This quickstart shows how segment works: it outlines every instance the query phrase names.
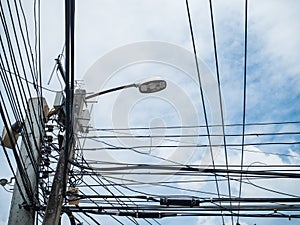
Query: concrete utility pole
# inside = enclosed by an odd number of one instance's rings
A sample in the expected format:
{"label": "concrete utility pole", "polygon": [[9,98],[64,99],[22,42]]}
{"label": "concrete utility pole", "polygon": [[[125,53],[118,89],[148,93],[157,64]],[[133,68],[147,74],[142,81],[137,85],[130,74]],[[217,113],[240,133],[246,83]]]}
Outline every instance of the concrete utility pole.
{"label": "concrete utility pole", "polygon": [[[62,206],[64,198],[64,193],[66,181],[68,180],[68,172],[70,165],[68,162],[67,170],[65,172],[65,164],[66,160],[65,155],[65,150],[61,150],[54,178],[51,191],[48,202],[43,221],[43,225],[55,225],[59,224],[61,215]],[[70,140],[66,140],[66,136],[63,142],[70,141],[70,150],[68,160],[72,159],[74,153],[74,149],[76,142],[76,135],[80,127],[80,122],[85,101],[86,90],[77,89],[75,93],[74,100],[74,107],[73,105],[74,113],[73,135]]]}
{"label": "concrete utility pole", "polygon": [[[44,121],[38,117],[41,110],[41,105],[42,103],[43,115],[44,119],[48,111],[48,107],[46,102],[44,98],[33,98],[28,100],[27,116],[25,120],[25,124],[26,130],[31,131],[29,115],[32,119],[32,124],[33,132],[28,134],[29,139],[30,143],[30,147],[32,147],[33,157],[35,164],[34,166],[26,150],[26,146],[24,142],[21,143],[20,157],[24,163],[24,170],[27,172],[31,186],[31,188],[34,192],[34,194],[37,194],[37,181],[36,172],[34,169],[38,164],[41,141],[44,135],[44,130],[43,125]],[[20,191],[17,184],[15,182],[11,205],[9,218],[8,225],[14,225],[18,224],[23,225],[33,225],[35,221],[35,213],[34,209],[30,208],[26,208],[22,207],[23,201]],[[25,188],[21,178],[22,175],[18,169],[16,176],[16,179],[20,185],[21,191],[24,193]],[[30,202],[29,197],[25,194],[25,198],[27,202]],[[37,195],[33,197],[37,200]],[[37,143],[37,149],[34,143]],[[36,113],[37,119],[35,116]]]}
{"label": "concrete utility pole", "polygon": [[[74,66],[75,62],[74,58],[75,54],[74,42],[75,28],[75,0],[65,0],[65,38],[66,55],[65,59],[66,71],[63,75],[66,86],[65,91],[66,96],[64,105],[65,109],[65,136],[63,145],[64,147],[60,152],[59,158],[51,189],[43,221],[43,225],[58,225],[60,221],[63,201],[66,194],[66,186],[68,179],[68,172],[70,165],[68,161],[73,158],[74,147],[76,138],[74,138],[78,129],[78,123],[75,121],[76,117],[80,117],[83,108],[85,96],[85,90],[77,90],[74,98]],[[62,68],[60,71],[63,72]]]}

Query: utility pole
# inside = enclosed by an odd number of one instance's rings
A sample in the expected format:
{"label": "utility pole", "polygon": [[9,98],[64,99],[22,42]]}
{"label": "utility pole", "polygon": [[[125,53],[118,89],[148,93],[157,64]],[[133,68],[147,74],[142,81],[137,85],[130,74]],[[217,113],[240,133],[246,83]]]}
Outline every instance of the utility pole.
{"label": "utility pole", "polygon": [[[34,168],[38,165],[39,159],[39,153],[42,139],[44,135],[43,120],[39,118],[35,119],[34,113],[41,111],[41,105],[42,103],[43,115],[44,119],[46,115],[48,110],[47,104],[44,98],[30,98],[28,102],[27,116],[25,120],[25,124],[26,130],[30,131],[30,121],[29,117],[33,118],[32,119],[32,126],[33,132],[28,134],[29,141],[32,148],[33,155],[32,156],[35,165],[32,164],[32,159],[30,159],[26,150],[26,144],[23,142],[21,143],[20,156],[24,163],[24,170],[27,172],[31,186],[31,190],[33,190],[34,194],[37,194],[37,183],[38,177],[36,177],[36,172]],[[33,225],[35,220],[35,212],[33,208],[29,207],[23,206],[23,200],[20,191],[24,192],[25,188],[21,176],[19,169],[16,175],[16,180],[19,181],[20,189],[18,187],[17,182],[15,182],[13,194],[12,198],[9,218],[8,225],[14,225],[18,224],[25,225]],[[29,197],[25,193],[25,200],[30,203]],[[37,143],[38,147],[37,149],[34,143]],[[36,200],[38,195],[34,196]]]}
{"label": "utility pole", "polygon": [[65,90],[66,96],[64,107],[65,107],[65,127],[64,148],[61,149],[54,178],[45,213],[43,220],[43,225],[59,225],[63,201],[66,194],[66,186],[68,178],[68,171],[70,166],[69,161],[73,156],[75,141],[74,135],[76,135],[78,128],[78,123],[76,122],[74,117],[79,117],[82,111],[84,104],[85,90],[79,90],[78,89],[74,99],[74,49],[75,9],[75,0],[65,0],[65,27],[66,49],[66,71],[63,75],[66,86]]}
{"label": "utility pole", "polygon": [[59,224],[61,214],[62,206],[65,194],[65,186],[68,179],[68,171],[71,164],[67,163],[67,168],[65,171],[65,162],[71,160],[73,156],[74,152],[74,148],[76,144],[76,134],[80,127],[80,121],[82,117],[83,107],[84,107],[86,91],[81,89],[77,89],[75,93],[74,100],[74,107],[73,105],[74,112],[74,116],[73,135],[71,139],[67,141],[67,136],[65,136],[64,142],[69,141],[70,143],[70,149],[69,154],[66,161],[65,154],[65,149],[60,152],[59,158],[54,178],[51,191],[48,202],[43,221],[43,225],[55,225]]}

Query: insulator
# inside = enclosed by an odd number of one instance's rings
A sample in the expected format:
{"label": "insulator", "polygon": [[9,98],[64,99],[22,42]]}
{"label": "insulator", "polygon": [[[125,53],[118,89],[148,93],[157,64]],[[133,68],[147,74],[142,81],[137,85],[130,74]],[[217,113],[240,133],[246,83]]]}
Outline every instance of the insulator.
{"label": "insulator", "polygon": [[46,142],[48,143],[52,143],[53,141],[53,136],[49,135],[51,136],[46,136],[44,137]]}
{"label": "insulator", "polygon": [[43,159],[44,164],[46,167],[50,166],[50,159],[48,158],[44,158],[46,159]]}
{"label": "insulator", "polygon": [[45,131],[49,132],[53,132],[54,128],[54,126],[52,125],[46,125],[47,130]]}
{"label": "insulator", "polygon": [[43,154],[50,155],[52,150],[50,146],[45,146],[41,149],[41,153]]}
{"label": "insulator", "polygon": [[42,175],[43,176],[40,178],[45,179],[49,178],[49,173],[47,172],[43,172]]}

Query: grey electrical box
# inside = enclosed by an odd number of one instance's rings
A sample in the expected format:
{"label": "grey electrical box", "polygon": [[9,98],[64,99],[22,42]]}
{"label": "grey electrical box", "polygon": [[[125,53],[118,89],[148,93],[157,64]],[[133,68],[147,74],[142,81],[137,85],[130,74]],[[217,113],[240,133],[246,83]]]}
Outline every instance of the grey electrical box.
{"label": "grey electrical box", "polygon": [[78,117],[79,128],[80,132],[84,133],[88,133],[89,131],[89,125],[88,127],[90,120],[90,113],[88,109],[84,109],[81,114],[79,118]]}
{"label": "grey electrical box", "polygon": [[62,90],[61,92],[57,92],[55,98],[54,102],[53,107],[56,109],[60,107],[61,107],[61,104],[62,106],[64,99],[64,95]]}

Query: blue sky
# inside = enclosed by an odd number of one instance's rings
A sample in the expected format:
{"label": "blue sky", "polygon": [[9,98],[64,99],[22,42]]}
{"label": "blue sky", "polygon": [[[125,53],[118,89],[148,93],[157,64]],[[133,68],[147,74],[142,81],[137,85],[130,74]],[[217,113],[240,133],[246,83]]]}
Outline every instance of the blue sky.
{"label": "blue sky", "polygon": [[[170,54],[162,49],[154,48],[145,52],[138,52],[136,61],[126,61],[126,51],[130,55],[134,50],[135,43],[147,43],[146,46],[154,46],[153,43],[163,43],[162,46],[174,45],[174,52],[193,52],[185,5],[185,1],[180,0],[108,1],[86,0],[88,1],[77,1],[76,20],[76,78],[83,81],[88,91],[96,91],[98,87],[103,89],[133,82],[149,76],[160,76],[167,80],[169,89],[149,97],[139,95],[134,90],[103,96],[94,107],[93,124],[96,128],[113,128],[121,126],[154,126],[158,124],[163,126],[204,124],[203,113],[195,71],[194,63],[187,53],[186,57]],[[246,123],[267,122],[300,121],[298,104],[300,96],[300,33],[299,29],[300,17],[299,13],[300,2],[296,0],[250,0],[249,4],[248,41]],[[244,36],[244,1],[234,0],[217,0],[213,2],[218,59],[225,114],[225,124],[242,123],[243,95]],[[47,83],[54,65],[54,60],[61,51],[64,44],[64,28],[63,1],[41,2],[42,68],[44,86],[56,90],[60,90],[59,78],[54,76],[49,86]],[[216,82],[216,74],[208,0],[191,0],[190,5],[196,45],[201,68],[211,82]],[[246,149],[256,152],[245,152],[245,166],[252,163],[281,164],[299,163],[300,145],[288,146],[266,146],[250,147]],[[218,113],[219,109],[215,102],[214,94],[217,90],[210,88],[208,80],[204,81],[207,88],[205,94],[208,107],[209,122],[219,121]],[[250,127],[245,132],[274,132],[299,131],[300,125],[296,124],[283,126],[276,125],[261,127]],[[5,224],[8,217],[8,207],[11,195],[0,188],[0,225]],[[300,195],[296,185],[298,181],[288,181],[280,186],[274,182],[261,181],[260,185],[287,191],[296,195]],[[288,223],[284,220],[276,219],[241,219],[242,224],[298,224],[295,220]],[[270,141],[299,141],[299,136],[287,137],[253,137],[245,139],[253,142]],[[206,225],[221,223],[220,217],[216,218],[188,218],[189,224]],[[33,3],[23,2],[29,21],[29,28],[32,42],[34,38],[32,18]],[[243,193],[245,196],[270,194],[255,190],[250,186],[245,185]],[[233,149],[229,154],[229,162],[239,164],[240,152]],[[177,219],[162,219],[161,224],[178,224],[187,223],[185,218]],[[0,167],[0,177],[10,177],[11,173],[4,162]],[[211,184],[192,187],[201,190],[216,190]],[[45,91],[45,95],[51,107],[54,98],[53,94]],[[228,133],[240,133],[242,129],[234,128],[227,128]],[[267,153],[280,153],[294,155],[298,157],[284,157]],[[110,59],[110,64],[98,70],[104,59]],[[99,217],[104,220],[103,224],[114,224],[111,218]],[[190,161],[194,163],[201,163],[196,153]],[[128,49],[121,55],[117,55],[122,46]],[[181,142],[195,143],[200,140],[188,139]],[[236,137],[228,140],[240,143],[241,139]],[[92,153],[89,157],[103,157],[96,153]],[[136,144],[138,140],[132,140],[125,144]],[[222,153],[217,162],[224,163]],[[159,156],[166,154],[162,151],[156,151]],[[121,144],[115,139],[111,144]],[[6,162],[1,152],[0,160]],[[168,144],[168,140],[160,140],[164,144]],[[151,55],[158,51],[161,55]],[[236,183],[232,190],[237,191]],[[231,221],[227,219],[226,224]]]}

